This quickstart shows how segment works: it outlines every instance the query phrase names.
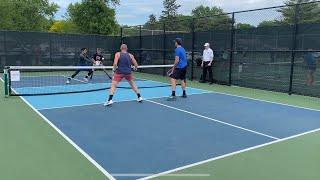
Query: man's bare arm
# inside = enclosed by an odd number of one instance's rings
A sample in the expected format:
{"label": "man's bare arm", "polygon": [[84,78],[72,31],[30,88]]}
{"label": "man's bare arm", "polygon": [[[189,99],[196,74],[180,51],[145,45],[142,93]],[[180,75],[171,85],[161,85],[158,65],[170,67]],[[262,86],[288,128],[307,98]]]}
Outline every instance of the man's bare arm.
{"label": "man's bare arm", "polygon": [[175,56],[174,67],[172,68],[175,68],[178,64],[180,60],[179,56]]}
{"label": "man's bare arm", "polygon": [[136,69],[138,68],[138,64],[136,59],[135,58],[131,53],[130,56],[132,63]]}
{"label": "man's bare arm", "polygon": [[113,70],[116,70],[117,68],[118,63],[120,56],[119,52],[118,54],[117,52],[115,55],[113,66]]}

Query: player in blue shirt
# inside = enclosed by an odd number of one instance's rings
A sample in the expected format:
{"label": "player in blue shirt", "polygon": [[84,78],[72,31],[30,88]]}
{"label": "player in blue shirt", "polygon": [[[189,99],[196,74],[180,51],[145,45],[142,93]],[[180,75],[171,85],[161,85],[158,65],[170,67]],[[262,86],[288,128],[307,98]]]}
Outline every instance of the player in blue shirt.
{"label": "player in blue shirt", "polygon": [[168,100],[172,101],[176,100],[176,88],[177,80],[181,80],[181,88],[182,86],[183,93],[182,97],[185,98],[187,97],[186,90],[186,83],[187,63],[187,58],[185,49],[182,46],[182,39],[180,38],[176,38],[175,41],[175,48],[176,46],[175,53],[175,57],[174,66],[168,73],[169,77],[171,78],[172,92],[172,93]]}

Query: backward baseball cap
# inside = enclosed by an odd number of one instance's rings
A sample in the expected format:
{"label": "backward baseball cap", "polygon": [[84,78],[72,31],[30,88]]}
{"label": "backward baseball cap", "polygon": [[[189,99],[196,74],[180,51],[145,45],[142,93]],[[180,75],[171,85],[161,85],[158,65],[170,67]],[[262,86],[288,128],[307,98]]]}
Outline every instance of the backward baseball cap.
{"label": "backward baseball cap", "polygon": [[173,41],[179,44],[180,45],[182,45],[182,41],[183,43],[182,38],[177,38]]}

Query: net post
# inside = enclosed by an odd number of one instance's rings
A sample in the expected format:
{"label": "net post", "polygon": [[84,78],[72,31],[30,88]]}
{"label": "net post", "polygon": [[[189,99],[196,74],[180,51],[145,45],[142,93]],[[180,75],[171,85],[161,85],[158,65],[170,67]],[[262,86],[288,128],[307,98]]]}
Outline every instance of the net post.
{"label": "net post", "polygon": [[192,59],[191,64],[191,75],[190,80],[193,81],[194,77],[194,62],[195,46],[195,24],[194,20],[195,21],[193,17],[192,19],[192,23],[191,21],[192,25],[191,24],[192,32],[192,57],[191,61]]}
{"label": "net post", "polygon": [[[164,21],[163,26],[163,63],[165,66],[166,62],[166,25]],[[166,72],[164,67],[163,70],[163,76],[166,76]]]}
{"label": "net post", "polygon": [[230,49],[229,66],[229,76],[228,85],[231,86],[232,84],[232,71],[233,61],[234,45],[234,39],[235,35],[234,37],[235,31],[235,14],[233,11],[232,16],[231,28],[230,39],[231,39],[230,42]]}
{"label": "net post", "polygon": [[9,69],[10,68],[6,67],[4,69],[3,80],[4,78],[4,89],[5,97],[9,97],[9,87],[10,89],[9,84],[9,79],[8,72],[9,74]]}
{"label": "net post", "polygon": [[288,94],[291,95],[292,95],[293,87],[293,76],[294,72],[295,58],[296,54],[295,49],[296,51],[297,41],[298,27],[300,12],[300,4],[296,4],[295,7],[294,23],[292,39],[292,44],[291,61],[290,74],[290,78]]}

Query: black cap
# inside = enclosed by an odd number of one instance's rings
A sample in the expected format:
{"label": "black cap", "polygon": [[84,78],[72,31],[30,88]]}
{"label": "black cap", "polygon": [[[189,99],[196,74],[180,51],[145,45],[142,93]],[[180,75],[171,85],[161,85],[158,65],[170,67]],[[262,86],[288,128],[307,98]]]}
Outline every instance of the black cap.
{"label": "black cap", "polygon": [[182,45],[182,38],[176,38],[175,41],[178,45]]}

